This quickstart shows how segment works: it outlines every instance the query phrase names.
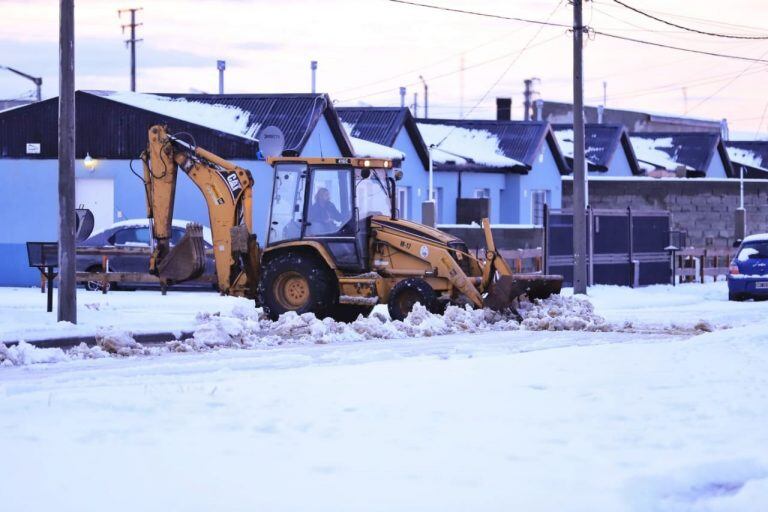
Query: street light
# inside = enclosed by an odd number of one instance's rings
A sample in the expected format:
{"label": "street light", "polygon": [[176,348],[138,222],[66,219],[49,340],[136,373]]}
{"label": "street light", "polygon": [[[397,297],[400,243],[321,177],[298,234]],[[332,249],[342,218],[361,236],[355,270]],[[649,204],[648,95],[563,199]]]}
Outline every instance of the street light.
{"label": "street light", "polygon": [[36,100],[37,102],[41,101],[41,86],[43,81],[41,77],[35,77],[8,66],[0,65],[0,68],[5,69],[11,72],[28,79],[33,82],[36,86]]}

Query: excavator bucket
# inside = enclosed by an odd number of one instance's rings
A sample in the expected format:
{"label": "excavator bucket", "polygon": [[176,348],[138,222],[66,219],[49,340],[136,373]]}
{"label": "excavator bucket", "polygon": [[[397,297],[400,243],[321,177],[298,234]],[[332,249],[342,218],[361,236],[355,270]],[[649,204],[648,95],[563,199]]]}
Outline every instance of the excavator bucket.
{"label": "excavator bucket", "polygon": [[513,307],[516,300],[524,296],[530,300],[546,298],[554,294],[559,294],[562,286],[563,277],[559,275],[529,274],[515,274],[513,275],[502,275],[490,285],[488,293],[484,299],[484,307],[499,311],[503,311]]}
{"label": "excavator bucket", "polygon": [[181,239],[158,264],[158,277],[163,281],[169,283],[179,283],[199,277],[204,273],[206,264],[205,249],[201,224],[191,223],[187,225],[185,234]]}

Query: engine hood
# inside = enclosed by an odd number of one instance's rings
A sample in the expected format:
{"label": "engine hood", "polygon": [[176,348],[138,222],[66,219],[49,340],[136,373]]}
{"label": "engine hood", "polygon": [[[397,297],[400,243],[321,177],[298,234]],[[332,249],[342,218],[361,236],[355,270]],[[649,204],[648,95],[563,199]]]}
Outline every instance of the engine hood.
{"label": "engine hood", "polygon": [[447,245],[452,242],[462,242],[459,238],[433,228],[411,221],[400,219],[394,220],[387,216],[375,216],[371,218],[371,227],[375,229],[390,229],[399,231],[426,239],[435,243]]}

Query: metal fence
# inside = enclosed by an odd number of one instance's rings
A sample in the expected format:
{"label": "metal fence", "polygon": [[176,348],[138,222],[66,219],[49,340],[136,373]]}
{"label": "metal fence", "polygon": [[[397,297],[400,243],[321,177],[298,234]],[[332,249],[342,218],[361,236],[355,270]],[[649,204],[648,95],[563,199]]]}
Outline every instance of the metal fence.
{"label": "metal fence", "polygon": [[[668,249],[670,242],[670,213],[666,211],[634,211],[629,207],[623,210],[587,209],[587,255],[589,284],[607,284],[633,286],[667,283],[671,283],[671,255]],[[573,281],[573,210],[553,210],[545,207],[544,224],[544,272],[564,275],[564,284],[571,285]]]}

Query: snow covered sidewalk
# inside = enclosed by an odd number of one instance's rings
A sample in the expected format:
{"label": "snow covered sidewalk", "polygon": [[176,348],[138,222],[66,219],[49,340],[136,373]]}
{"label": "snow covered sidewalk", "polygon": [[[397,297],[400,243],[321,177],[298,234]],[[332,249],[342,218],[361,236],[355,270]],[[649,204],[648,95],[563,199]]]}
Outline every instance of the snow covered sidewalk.
{"label": "snow covered sidewalk", "polygon": [[742,327],[688,338],[608,332],[517,331],[338,345],[310,345],[258,351],[231,350],[157,358],[104,359],[0,369],[0,479],[4,486],[3,509],[18,511],[59,510],[165,511],[306,510],[504,510],[549,511],[762,510],[768,498],[768,339],[760,329]]}

